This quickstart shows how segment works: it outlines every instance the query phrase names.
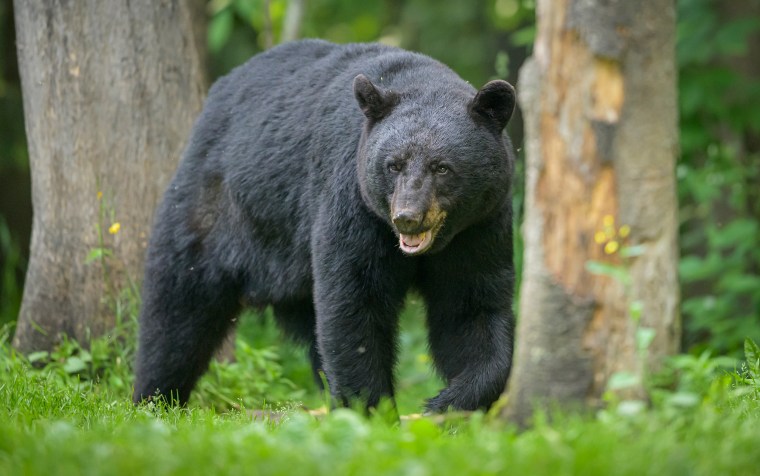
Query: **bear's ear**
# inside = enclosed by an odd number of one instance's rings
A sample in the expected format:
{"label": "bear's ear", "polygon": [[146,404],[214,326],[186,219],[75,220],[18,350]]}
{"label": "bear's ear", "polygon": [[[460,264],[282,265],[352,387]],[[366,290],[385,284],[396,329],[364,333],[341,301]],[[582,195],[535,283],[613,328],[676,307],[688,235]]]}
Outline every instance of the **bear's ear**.
{"label": "bear's ear", "polygon": [[391,91],[386,90],[375,85],[364,74],[360,74],[354,78],[353,86],[354,94],[361,109],[367,118],[377,121],[387,116],[398,102],[398,95]]}
{"label": "bear's ear", "polygon": [[515,91],[512,85],[505,81],[501,80],[494,80],[489,82],[480,89],[470,104],[470,112],[474,119],[486,120],[495,126],[499,132],[505,127],[512,115],[515,104]]}

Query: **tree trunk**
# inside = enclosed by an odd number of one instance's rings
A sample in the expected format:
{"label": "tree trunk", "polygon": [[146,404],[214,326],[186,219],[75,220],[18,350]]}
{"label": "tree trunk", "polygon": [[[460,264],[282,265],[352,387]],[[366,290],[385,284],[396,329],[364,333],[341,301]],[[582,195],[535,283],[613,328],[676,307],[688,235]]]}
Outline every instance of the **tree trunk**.
{"label": "tree trunk", "polygon": [[296,40],[300,37],[300,33],[305,7],[305,0],[289,0],[283,24],[282,43]]}
{"label": "tree trunk", "polygon": [[533,56],[521,70],[518,89],[526,127],[526,216],[523,230],[525,249],[515,363],[503,414],[524,424],[537,404],[596,405],[606,390],[618,389],[622,398],[645,398],[641,377],[677,349],[680,336],[677,270],[677,207],[675,189],[675,162],[678,149],[675,52],[675,3],[671,0],[609,0],[539,0],[537,7],[537,36]]}
{"label": "tree trunk", "polygon": [[[195,117],[200,110],[205,89],[204,76],[188,3],[181,0],[116,2],[89,0],[67,2],[59,0],[15,1],[18,52],[30,159],[34,213],[30,260],[14,344],[21,352],[51,348],[62,332],[85,343],[88,336],[102,334],[113,324],[114,314],[108,303],[124,288],[141,277],[143,257],[155,207],[176,166]],[[94,249],[106,250],[100,259],[85,263]]]}

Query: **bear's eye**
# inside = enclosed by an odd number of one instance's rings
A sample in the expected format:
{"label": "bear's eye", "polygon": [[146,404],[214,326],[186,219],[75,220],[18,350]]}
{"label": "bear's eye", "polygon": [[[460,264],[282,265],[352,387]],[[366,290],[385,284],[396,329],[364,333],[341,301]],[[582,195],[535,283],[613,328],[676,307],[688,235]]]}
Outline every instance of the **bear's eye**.
{"label": "bear's eye", "polygon": [[402,165],[396,162],[390,162],[388,165],[388,169],[392,172],[397,173],[402,171]]}
{"label": "bear's eye", "polygon": [[439,175],[442,175],[448,173],[450,169],[449,168],[448,166],[442,164],[438,164],[434,166],[433,167],[433,172]]}

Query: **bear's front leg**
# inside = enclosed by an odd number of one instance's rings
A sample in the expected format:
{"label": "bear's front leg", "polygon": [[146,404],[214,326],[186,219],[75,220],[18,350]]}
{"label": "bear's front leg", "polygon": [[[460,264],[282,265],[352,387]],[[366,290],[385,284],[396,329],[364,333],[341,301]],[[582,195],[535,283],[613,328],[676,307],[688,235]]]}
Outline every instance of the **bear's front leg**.
{"label": "bear's front leg", "polygon": [[[439,255],[430,258],[423,271],[424,279],[420,287],[427,305],[430,349],[437,369],[443,376],[447,385],[439,394],[427,402],[426,409],[432,412],[443,412],[449,409],[464,410],[488,409],[504,391],[512,364],[514,321],[511,308],[513,280],[511,249],[511,236],[507,233],[489,233],[489,228],[483,227],[464,234]],[[483,253],[482,250],[501,250],[497,253]]]}
{"label": "bear's front leg", "polygon": [[461,410],[487,410],[498,398],[505,388],[511,366],[513,328],[511,314],[505,311],[486,307],[454,312],[450,309],[443,309],[436,303],[429,311],[430,349],[436,366],[445,379],[447,386],[436,396],[427,401],[426,410],[435,413],[443,412],[450,409]]}
{"label": "bear's front leg", "polygon": [[337,403],[347,406],[357,398],[369,408],[376,407],[382,398],[394,398],[393,368],[396,360],[397,347],[398,315],[411,279],[410,263],[392,248],[396,242],[388,240],[385,234],[393,236],[388,230],[378,229],[375,223],[355,218],[330,229],[318,230],[314,237],[313,260],[317,340],[331,394]]}

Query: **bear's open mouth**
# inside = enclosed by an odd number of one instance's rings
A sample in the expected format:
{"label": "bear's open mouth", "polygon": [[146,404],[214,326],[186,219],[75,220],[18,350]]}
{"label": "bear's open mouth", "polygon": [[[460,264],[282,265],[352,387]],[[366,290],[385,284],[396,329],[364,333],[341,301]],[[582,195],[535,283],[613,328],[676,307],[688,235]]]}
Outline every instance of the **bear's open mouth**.
{"label": "bear's open mouth", "polygon": [[424,252],[432,245],[433,239],[433,230],[427,230],[427,231],[414,235],[399,233],[399,242],[401,250],[405,253],[410,255],[417,254]]}

